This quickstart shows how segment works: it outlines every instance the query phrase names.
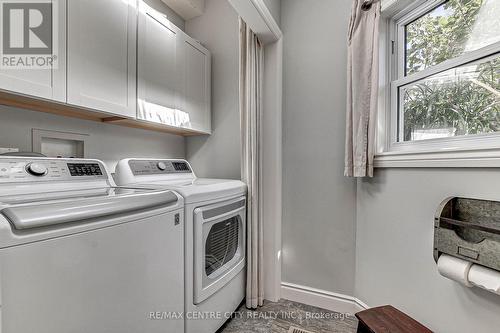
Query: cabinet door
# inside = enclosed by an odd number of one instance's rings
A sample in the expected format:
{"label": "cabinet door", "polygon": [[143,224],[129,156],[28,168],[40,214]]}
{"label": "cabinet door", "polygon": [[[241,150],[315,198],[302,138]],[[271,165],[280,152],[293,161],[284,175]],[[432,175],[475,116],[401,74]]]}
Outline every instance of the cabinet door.
{"label": "cabinet door", "polygon": [[68,103],[99,110],[127,117],[136,117],[136,40],[137,6],[131,1],[113,0],[70,0],[68,4]]}
{"label": "cabinet door", "polygon": [[180,79],[182,74],[177,55],[181,41],[179,37],[180,30],[171,23],[162,15],[143,3],[140,3],[138,34],[138,118],[177,127],[181,127],[187,120],[184,113],[178,107]]}
{"label": "cabinet door", "polygon": [[211,133],[211,59],[210,52],[194,40],[187,38],[184,44],[185,80],[183,98],[184,111],[189,114],[190,122],[190,128],[203,132]]}
{"label": "cabinet door", "polygon": [[[52,3],[52,15],[58,19],[53,21],[52,30],[52,45],[57,48],[57,64],[47,69],[6,69],[0,68],[0,89],[21,94],[62,102],[66,102],[66,10],[67,0],[54,0]],[[27,40],[26,35],[24,40]]]}

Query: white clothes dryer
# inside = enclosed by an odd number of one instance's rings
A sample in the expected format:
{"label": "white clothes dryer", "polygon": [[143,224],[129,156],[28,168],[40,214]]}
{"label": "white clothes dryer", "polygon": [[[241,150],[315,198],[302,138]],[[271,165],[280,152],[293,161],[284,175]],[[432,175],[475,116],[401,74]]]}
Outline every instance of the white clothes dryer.
{"label": "white clothes dryer", "polygon": [[159,189],[168,189],[176,191],[185,199],[185,305],[186,333],[215,333],[238,307],[245,296],[245,274],[246,196],[246,185],[238,180],[212,179],[197,178],[188,161],[175,159],[126,159],[118,163],[115,176],[118,185],[136,188]]}

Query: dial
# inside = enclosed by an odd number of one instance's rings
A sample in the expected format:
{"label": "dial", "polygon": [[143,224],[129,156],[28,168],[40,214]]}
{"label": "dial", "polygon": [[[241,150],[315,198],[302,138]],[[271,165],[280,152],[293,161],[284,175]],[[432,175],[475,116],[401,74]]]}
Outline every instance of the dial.
{"label": "dial", "polygon": [[162,171],[166,170],[167,166],[166,163],[162,162],[158,162],[157,165],[158,169],[162,170]]}
{"label": "dial", "polygon": [[38,163],[31,163],[27,165],[26,169],[28,173],[34,176],[43,176],[47,174],[48,172],[48,170],[46,166],[42,164]]}

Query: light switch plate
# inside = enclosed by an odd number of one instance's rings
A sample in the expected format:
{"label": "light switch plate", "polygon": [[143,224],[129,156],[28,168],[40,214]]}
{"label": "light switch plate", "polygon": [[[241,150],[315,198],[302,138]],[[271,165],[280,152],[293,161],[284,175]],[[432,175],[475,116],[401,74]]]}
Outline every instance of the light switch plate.
{"label": "light switch plate", "polygon": [[0,154],[9,153],[15,152],[19,152],[19,149],[17,148],[0,148]]}

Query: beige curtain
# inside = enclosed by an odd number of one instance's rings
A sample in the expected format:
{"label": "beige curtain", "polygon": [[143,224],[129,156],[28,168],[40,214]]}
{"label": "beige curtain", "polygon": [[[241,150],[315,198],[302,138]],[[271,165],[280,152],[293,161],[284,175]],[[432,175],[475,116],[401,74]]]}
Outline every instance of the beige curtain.
{"label": "beige curtain", "polygon": [[365,9],[361,8],[366,0],[354,0],[348,31],[348,72],[346,132],[345,176],[354,177],[373,177],[373,161],[375,149],[375,137],[378,85],[378,46],[380,11],[380,1],[374,0],[372,5]]}
{"label": "beige curtain", "polygon": [[263,72],[263,47],[254,33],[249,29],[244,21],[240,17],[240,77],[239,88],[241,129],[242,179],[248,185],[247,236],[247,273],[246,304],[247,308],[256,308],[263,305],[263,236],[262,213],[262,198],[261,191],[262,187],[261,166],[261,125]]}

